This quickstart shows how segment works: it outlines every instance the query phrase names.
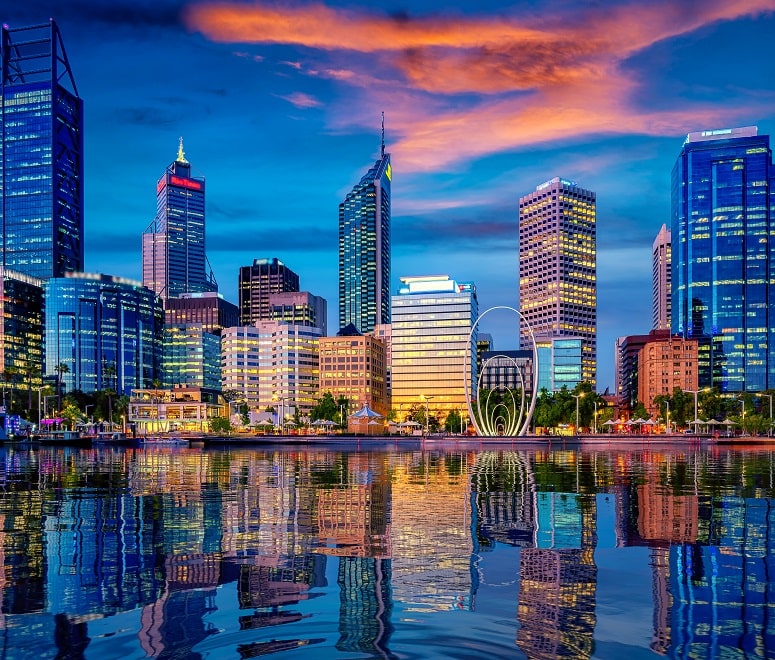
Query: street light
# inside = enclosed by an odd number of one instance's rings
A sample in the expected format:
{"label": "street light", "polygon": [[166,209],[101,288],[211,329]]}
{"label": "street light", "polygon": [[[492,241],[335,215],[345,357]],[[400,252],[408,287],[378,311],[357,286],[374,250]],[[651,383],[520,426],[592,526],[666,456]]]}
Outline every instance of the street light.
{"label": "street light", "polygon": [[573,394],[572,395],[576,400],[576,427],[575,429],[576,435],[579,435],[579,402],[580,398],[583,398],[585,393],[583,392],[577,395]]}
{"label": "street light", "polygon": [[665,400],[666,408],[666,428],[667,434],[670,434],[670,404],[669,400]]}
{"label": "street light", "polygon": [[698,393],[706,391],[710,388],[703,388],[702,390],[694,391],[688,390],[684,390],[685,393],[689,393],[694,395],[694,418],[692,423],[695,427],[695,431],[697,431],[697,426],[699,421],[698,414]]}
{"label": "street light", "polygon": [[594,406],[593,427],[593,433],[597,435],[597,400],[593,401]]}

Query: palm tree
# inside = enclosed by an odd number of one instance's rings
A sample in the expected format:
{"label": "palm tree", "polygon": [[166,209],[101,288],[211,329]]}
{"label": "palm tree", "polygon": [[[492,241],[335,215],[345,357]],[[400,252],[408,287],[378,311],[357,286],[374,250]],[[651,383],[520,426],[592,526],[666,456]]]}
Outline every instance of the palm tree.
{"label": "palm tree", "polygon": [[65,362],[60,362],[55,368],[58,377],[57,382],[57,390],[58,406],[58,410],[61,410],[62,384],[62,375],[71,372],[69,367]]}
{"label": "palm tree", "polygon": [[112,396],[118,392],[111,386],[114,383],[117,372],[115,363],[106,363],[103,368],[103,375],[107,383],[106,393],[108,397],[109,416],[110,429],[112,432],[113,428],[113,419],[112,400]]}
{"label": "palm tree", "polygon": [[29,361],[23,371],[26,378],[28,393],[28,410],[32,411],[32,393],[33,389],[32,382],[40,378],[42,374],[40,366]]}

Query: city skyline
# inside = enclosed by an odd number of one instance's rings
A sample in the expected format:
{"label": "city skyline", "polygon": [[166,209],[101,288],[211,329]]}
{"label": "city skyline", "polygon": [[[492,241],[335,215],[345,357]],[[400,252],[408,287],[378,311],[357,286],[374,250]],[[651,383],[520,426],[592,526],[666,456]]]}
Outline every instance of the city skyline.
{"label": "city skyline", "polygon": [[[774,32],[773,2],[706,3],[690,12],[667,3],[604,3],[588,9],[560,1],[544,5],[483,2],[475,15],[452,3],[415,2],[410,16],[403,5],[388,3],[372,13],[353,3],[300,4],[288,9],[264,4],[240,5],[240,25],[253,26],[255,34],[228,30],[228,4],[216,10],[206,3],[83,2],[62,10],[48,0],[36,0],[5,10],[0,19],[14,28],[57,20],[84,106],[86,271],[141,280],[141,236],[156,212],[153,191],[161,165],[173,159],[181,134],[196,173],[208,179],[207,251],[222,293],[236,303],[238,268],[258,258],[277,257],[299,273],[309,290],[329,301],[329,320],[337,308],[337,209],[341,199],[380,153],[380,112],[385,111],[386,143],[394,170],[392,210],[392,293],[400,277],[443,273],[476,283],[481,308],[518,304],[518,198],[552,177],[561,175],[598,194],[598,389],[613,388],[614,339],[620,335],[647,333],[651,325],[651,245],[662,224],[669,221],[670,171],[687,132],[758,124],[761,136],[774,134],[773,67],[763,36]],[[496,349],[516,349],[517,336],[497,323],[481,329],[494,334]]]}

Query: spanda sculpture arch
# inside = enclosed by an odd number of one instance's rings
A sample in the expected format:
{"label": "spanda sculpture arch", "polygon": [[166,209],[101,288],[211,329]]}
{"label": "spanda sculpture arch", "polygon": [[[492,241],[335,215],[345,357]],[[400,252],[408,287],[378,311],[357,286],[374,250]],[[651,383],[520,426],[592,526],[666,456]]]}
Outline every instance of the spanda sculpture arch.
{"label": "spanda sculpture arch", "polygon": [[[538,356],[536,343],[532,328],[519,310],[508,306],[494,306],[480,314],[470,331],[463,371],[463,376],[468,414],[479,436],[525,436],[529,430],[535,408],[538,391]],[[496,310],[507,310],[517,315],[528,332],[532,346],[533,360],[533,372],[532,395],[526,411],[526,391],[524,375],[514,359],[505,355],[494,355],[482,364],[476,385],[475,410],[472,401],[472,393],[469,388],[469,377],[471,370],[471,341],[480,321],[488,314]],[[511,398],[510,405],[502,402],[494,406],[488,406],[488,401],[493,391],[488,392],[483,402],[478,395],[481,390],[483,375],[494,360],[506,360],[511,362],[519,376],[519,382],[522,393],[518,412],[513,392],[509,390],[508,394]]]}

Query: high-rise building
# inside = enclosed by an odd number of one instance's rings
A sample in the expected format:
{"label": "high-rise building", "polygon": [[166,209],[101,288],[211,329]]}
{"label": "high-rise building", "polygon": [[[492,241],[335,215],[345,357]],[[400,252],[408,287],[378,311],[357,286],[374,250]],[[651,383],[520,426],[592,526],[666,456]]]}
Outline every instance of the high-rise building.
{"label": "high-rise building", "polygon": [[204,331],[220,336],[222,328],[237,326],[239,315],[237,306],[230,302],[225,300],[221,294],[216,292],[182,294],[176,298],[172,298],[165,301],[165,324],[170,325],[201,324]]}
{"label": "high-rise building", "polygon": [[363,335],[351,324],[332,337],[321,337],[319,344],[320,366],[320,395],[330,392],[336,401],[341,395],[349,400],[352,413],[366,404],[386,419],[389,412],[389,403],[386,390],[386,359],[384,342],[372,335]]}
{"label": "high-rise building", "polygon": [[151,291],[136,281],[101,274],[73,273],[65,277],[49,279],[44,285],[45,309],[45,375],[59,376],[67,391],[77,389],[87,393],[110,389],[127,396],[132,389],[150,386],[161,374],[160,370],[162,351],[163,311],[159,298]]}
{"label": "high-rise building", "polygon": [[142,284],[151,289],[165,301],[183,294],[217,291],[217,284],[209,267],[205,251],[205,178],[193,176],[191,166],[185,155],[181,136],[177,157],[166,169],[156,186],[157,209],[155,219],[142,235]]}
{"label": "high-rise building", "polygon": [[166,388],[183,385],[200,387],[217,390],[221,389],[221,341],[220,336],[207,331],[201,322],[172,325],[166,324],[164,328],[162,370],[162,386]]}
{"label": "high-rise building", "polygon": [[547,335],[535,337],[538,361],[538,391],[545,389],[549,392],[559,392],[564,387],[569,390],[574,389],[583,380],[583,338],[575,337]]}
{"label": "high-rise building", "polygon": [[652,254],[652,329],[659,330],[669,330],[671,325],[671,232],[664,223],[653,243]]}
{"label": "high-rise building", "polygon": [[[582,379],[596,386],[596,195],[573,182],[556,177],[536,187],[535,191],[519,199],[519,243],[520,311],[536,336],[577,337],[582,338]],[[520,340],[522,349],[532,349],[528,330],[523,321],[520,328]]]}
{"label": "high-rise building", "polygon": [[466,388],[475,397],[477,378],[477,333],[471,331],[478,316],[478,303],[474,283],[457,283],[444,274],[443,276],[401,277],[401,286],[397,295],[392,297],[392,405],[402,419],[411,407],[428,407],[428,415],[437,417],[441,422],[453,409],[463,413],[467,408],[465,394]]}
{"label": "high-rise building", "polygon": [[17,382],[16,387],[27,390],[26,407],[31,408],[31,398],[28,393],[41,384],[43,361],[43,321],[44,305],[42,280],[0,268],[0,369],[6,377],[16,378]]}
{"label": "high-rise building", "polygon": [[327,336],[327,301],[323,298],[307,292],[292,291],[290,292],[274,293],[269,296],[270,320],[283,321],[287,323],[318,327],[321,331],[323,336]]}
{"label": "high-rise building", "polygon": [[260,321],[253,325],[225,328],[222,334],[222,386],[224,391],[233,390],[238,392],[251,409],[262,411],[271,406],[280,411],[281,417],[287,417],[297,411],[308,414],[315,405],[319,395],[319,359],[318,344],[321,333],[320,328],[289,324],[276,321]]}
{"label": "high-rise building", "polygon": [[385,153],[384,130],[380,157],[346,196],[339,208],[339,328],[352,324],[362,333],[371,333],[377,324],[389,324],[391,320],[390,282],[391,266],[390,230],[391,226],[391,191],[392,171],[389,153]]}
{"label": "high-rise building", "polygon": [[714,386],[721,392],[760,391],[775,388],[775,248],[771,237],[773,209],[775,205],[775,170],[768,136],[758,135],[757,127],[750,127],[697,132],[687,135],[672,172],[672,333],[699,340],[698,388]]}
{"label": "high-rise building", "polygon": [[638,401],[642,402],[651,416],[658,416],[659,408],[654,402],[655,397],[662,395],[671,395],[676,387],[686,392],[698,392],[697,380],[698,352],[698,340],[668,335],[667,337],[655,338],[646,342],[638,354],[638,371],[637,384]]}
{"label": "high-rise building", "polygon": [[239,324],[243,326],[254,324],[259,321],[271,320],[270,294],[299,291],[299,276],[282,262],[276,258],[268,259],[254,259],[253,265],[241,267],[239,271],[238,290]]}
{"label": "high-rise building", "polygon": [[51,19],[47,24],[21,28],[2,27],[0,88],[0,117],[2,129],[0,140],[0,223],[2,233],[0,265],[13,271],[41,279],[63,276],[66,272],[81,272],[84,267],[84,210],[83,108],[58,27]]}

